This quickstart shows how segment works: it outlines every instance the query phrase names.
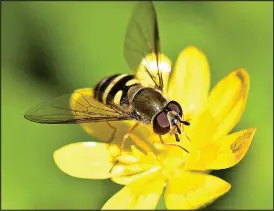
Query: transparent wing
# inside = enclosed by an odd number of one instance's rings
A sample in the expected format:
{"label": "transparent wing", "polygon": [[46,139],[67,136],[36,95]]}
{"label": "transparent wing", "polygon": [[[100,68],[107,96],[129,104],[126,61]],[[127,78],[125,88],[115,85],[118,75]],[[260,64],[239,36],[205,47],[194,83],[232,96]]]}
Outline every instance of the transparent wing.
{"label": "transparent wing", "polygon": [[[126,33],[124,47],[124,55],[129,66],[135,71],[137,71],[139,65],[144,64],[146,68],[144,70],[150,77],[154,83],[154,87],[162,91],[164,87],[162,73],[159,67],[159,58],[160,49],[158,27],[156,13],[153,3],[149,1],[145,2],[140,2],[135,8],[132,16],[129,22]],[[146,61],[146,56],[150,54],[154,56],[155,60],[155,65],[149,65],[149,61]]]}
{"label": "transparent wing", "polygon": [[[75,124],[93,122],[116,121],[127,120],[131,120],[133,119],[130,113],[124,112],[113,106],[107,106],[99,102],[91,96],[85,95],[81,91],[76,91],[71,94],[61,96],[51,101],[46,102],[34,107],[27,111],[24,117],[29,120],[35,122],[39,123],[52,124]],[[71,105],[73,104],[71,103],[79,105],[76,107]]]}

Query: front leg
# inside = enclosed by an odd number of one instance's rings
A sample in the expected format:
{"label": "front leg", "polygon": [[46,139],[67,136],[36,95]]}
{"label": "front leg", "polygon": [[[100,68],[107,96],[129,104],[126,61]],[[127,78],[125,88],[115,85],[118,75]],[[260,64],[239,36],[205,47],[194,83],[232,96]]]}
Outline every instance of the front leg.
{"label": "front leg", "polygon": [[134,124],[128,131],[124,136],[121,143],[120,148],[121,149],[123,149],[124,145],[125,142],[134,130],[138,127],[140,123],[138,122]]}
{"label": "front leg", "polygon": [[189,153],[189,151],[182,146],[178,144],[169,143],[165,143],[160,134],[159,137],[161,144],[166,145],[172,146],[176,146],[180,148],[186,152]]}

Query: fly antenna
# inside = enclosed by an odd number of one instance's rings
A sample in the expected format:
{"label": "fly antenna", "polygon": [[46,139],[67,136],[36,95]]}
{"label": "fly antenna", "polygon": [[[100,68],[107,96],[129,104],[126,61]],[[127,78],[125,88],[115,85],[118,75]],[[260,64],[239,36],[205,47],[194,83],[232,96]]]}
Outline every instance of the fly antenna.
{"label": "fly antenna", "polygon": [[180,120],[180,122],[187,126],[191,125],[190,124],[188,121]]}

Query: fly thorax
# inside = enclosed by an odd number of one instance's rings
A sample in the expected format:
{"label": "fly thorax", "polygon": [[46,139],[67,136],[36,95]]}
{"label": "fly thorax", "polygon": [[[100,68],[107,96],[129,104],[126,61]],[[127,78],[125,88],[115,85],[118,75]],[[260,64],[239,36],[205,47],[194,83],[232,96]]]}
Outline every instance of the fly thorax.
{"label": "fly thorax", "polygon": [[139,113],[144,120],[148,123],[150,123],[152,119],[157,113],[163,109],[166,104],[167,100],[165,99],[161,93],[154,89],[149,87],[143,87],[136,92],[132,100],[132,105],[134,110]]}

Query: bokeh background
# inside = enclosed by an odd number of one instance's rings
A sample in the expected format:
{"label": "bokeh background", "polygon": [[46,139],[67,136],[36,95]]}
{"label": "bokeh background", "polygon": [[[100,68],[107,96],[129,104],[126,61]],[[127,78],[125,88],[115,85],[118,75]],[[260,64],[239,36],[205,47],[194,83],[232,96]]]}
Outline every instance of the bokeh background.
{"label": "bokeh background", "polygon": [[[87,180],[74,178],[64,174],[53,163],[52,152],[58,148],[71,142],[95,140],[76,125],[42,125],[29,122],[23,118],[24,112],[35,104],[72,91],[77,88],[90,87],[104,76],[119,72],[130,73],[123,56],[123,45],[125,30],[135,2],[2,2],[1,20],[2,34],[1,53],[2,89],[2,205],[2,209],[100,209],[106,200],[122,187],[108,180]],[[195,45],[204,51],[210,61],[212,85],[236,67],[245,67],[250,74],[251,84],[247,105],[243,117],[233,131],[256,126],[257,130],[249,151],[243,161],[233,168],[213,173],[232,184],[232,190],[207,208],[224,209],[273,209],[273,2],[156,2],[162,49],[164,53],[174,60],[182,49],[189,45]],[[158,208],[165,208],[162,198]]]}

